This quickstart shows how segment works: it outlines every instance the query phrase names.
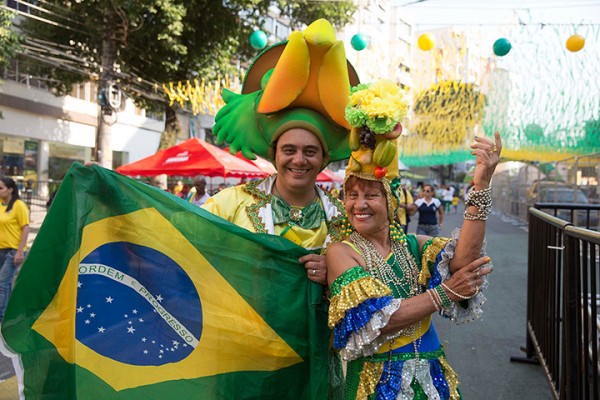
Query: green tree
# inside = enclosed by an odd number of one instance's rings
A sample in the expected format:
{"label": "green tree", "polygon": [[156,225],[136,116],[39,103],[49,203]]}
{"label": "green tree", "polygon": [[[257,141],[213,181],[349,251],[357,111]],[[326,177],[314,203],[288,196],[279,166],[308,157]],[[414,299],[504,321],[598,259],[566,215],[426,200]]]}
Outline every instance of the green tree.
{"label": "green tree", "polygon": [[31,7],[31,18],[26,18],[20,27],[26,37],[26,49],[21,55],[36,61],[30,65],[30,73],[46,77],[58,96],[69,93],[73,84],[95,79],[99,81],[103,117],[99,127],[97,160],[103,165],[110,167],[109,141],[110,127],[106,122],[111,118],[112,110],[109,103],[110,89],[116,85],[139,106],[150,109],[166,111],[166,122],[161,147],[167,147],[174,144],[179,128],[174,107],[169,107],[160,84],[172,81],[182,81],[199,77],[211,80],[235,70],[237,60],[250,60],[256,53],[247,40],[252,31],[263,26],[271,6],[279,7],[282,17],[288,17],[293,27],[299,27],[319,17],[326,17],[339,28],[350,21],[356,8],[352,1],[326,2],[274,0],[135,0],[45,0],[40,7]]}
{"label": "green tree", "polygon": [[12,21],[15,13],[9,10],[0,7],[0,66],[5,66],[8,62],[15,57],[16,53],[19,49],[19,36],[17,32],[12,29],[13,22]]}
{"label": "green tree", "polygon": [[[14,17],[14,13],[4,8],[0,8],[0,68],[6,65],[15,57],[16,53],[19,49],[19,35],[12,28],[12,18]],[[0,113],[0,118],[3,118],[1,111]]]}

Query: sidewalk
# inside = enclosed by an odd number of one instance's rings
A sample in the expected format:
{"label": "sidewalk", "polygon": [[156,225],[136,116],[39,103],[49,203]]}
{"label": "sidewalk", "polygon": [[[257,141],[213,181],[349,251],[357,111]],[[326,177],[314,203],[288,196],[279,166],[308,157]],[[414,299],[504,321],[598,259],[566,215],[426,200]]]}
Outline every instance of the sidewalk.
{"label": "sidewalk", "polygon": [[[494,399],[527,400],[539,400],[552,398],[551,393],[542,368],[537,365],[510,363],[510,356],[523,356],[519,348],[525,344],[526,322],[527,253],[527,240],[526,225],[493,215],[489,219],[487,227],[487,250],[494,264],[494,271],[490,277],[490,286],[486,293],[487,301],[482,319],[469,324],[455,325],[439,317],[434,319],[440,339],[445,345],[448,360],[458,375],[464,400]],[[7,379],[0,382],[0,400],[10,400],[17,399],[17,384],[10,360],[0,355],[0,380]],[[443,236],[449,236],[454,228],[462,225],[462,212],[447,215],[441,232]],[[45,215],[42,211],[31,214],[31,227],[30,242],[33,242]],[[415,233],[417,222],[414,218],[409,227],[409,232]]]}

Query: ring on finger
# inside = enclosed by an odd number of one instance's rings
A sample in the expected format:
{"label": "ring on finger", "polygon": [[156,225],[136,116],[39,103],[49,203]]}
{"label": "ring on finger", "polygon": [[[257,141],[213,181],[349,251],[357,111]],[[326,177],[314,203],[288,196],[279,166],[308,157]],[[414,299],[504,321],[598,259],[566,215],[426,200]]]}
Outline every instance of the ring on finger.
{"label": "ring on finger", "polygon": [[497,152],[498,149],[496,145],[494,144],[492,148],[492,152]]}
{"label": "ring on finger", "polygon": [[317,270],[316,269],[312,269],[311,273],[312,273],[313,276],[317,274]]}

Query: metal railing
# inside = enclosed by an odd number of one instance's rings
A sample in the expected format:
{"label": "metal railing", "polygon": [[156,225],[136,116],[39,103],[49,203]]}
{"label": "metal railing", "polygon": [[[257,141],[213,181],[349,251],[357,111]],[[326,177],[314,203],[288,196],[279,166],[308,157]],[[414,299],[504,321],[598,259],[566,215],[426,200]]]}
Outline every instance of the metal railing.
{"label": "metal railing", "polygon": [[575,226],[568,222],[537,209],[529,208],[528,288],[527,299],[527,334],[526,345],[523,349],[526,357],[511,357],[511,361],[537,362],[542,365],[555,399],[579,400],[600,398],[600,365],[598,355],[600,348],[600,317],[598,313],[600,306],[600,233]]}
{"label": "metal railing", "polygon": [[40,181],[36,181],[17,179],[16,182],[19,188],[20,197],[27,205],[30,211],[42,211],[46,210],[48,206],[47,204],[50,197],[58,188],[61,182],[60,180]]}
{"label": "metal railing", "polygon": [[549,214],[571,223],[572,225],[584,228],[598,231],[600,223],[600,204],[565,203],[537,203],[533,206],[537,209],[548,212]]}

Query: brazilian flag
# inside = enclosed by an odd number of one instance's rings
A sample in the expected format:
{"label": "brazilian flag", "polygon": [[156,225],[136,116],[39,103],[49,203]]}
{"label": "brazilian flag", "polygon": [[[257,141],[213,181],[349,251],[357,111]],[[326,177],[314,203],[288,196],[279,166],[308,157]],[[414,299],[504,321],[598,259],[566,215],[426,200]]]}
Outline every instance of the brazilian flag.
{"label": "brazilian flag", "polygon": [[2,334],[7,346],[16,356],[23,371],[18,371],[25,399],[327,399],[329,334],[321,286],[310,282],[298,260],[307,251],[286,240],[275,236],[251,233],[167,193],[100,167],[75,164],[64,180],[16,282],[2,326]]}

